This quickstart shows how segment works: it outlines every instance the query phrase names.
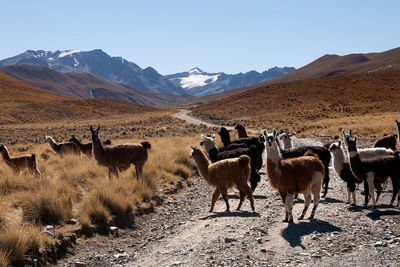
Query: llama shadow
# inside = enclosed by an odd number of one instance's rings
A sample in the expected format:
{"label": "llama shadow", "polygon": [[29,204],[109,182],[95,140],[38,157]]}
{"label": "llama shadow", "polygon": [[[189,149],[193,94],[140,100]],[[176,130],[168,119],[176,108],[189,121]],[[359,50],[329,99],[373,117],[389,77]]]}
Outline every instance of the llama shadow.
{"label": "llama shadow", "polygon": [[375,209],[368,213],[367,216],[368,217],[373,220],[380,220],[381,218],[381,216],[387,216],[400,215],[400,211],[398,210],[388,209],[390,210],[381,210]]}
{"label": "llama shadow", "polygon": [[362,206],[350,204],[347,208],[348,211],[353,212],[360,212],[365,208]]}
{"label": "llama shadow", "polygon": [[[268,198],[264,195],[253,195],[253,198],[256,199],[266,199]],[[232,194],[227,196],[229,197],[227,198],[232,199],[237,199],[241,198],[237,195]],[[222,196],[221,198],[220,196],[219,200],[223,200]]]}
{"label": "llama shadow", "polygon": [[303,221],[297,224],[293,223],[288,225],[288,227],[282,230],[281,235],[290,245],[292,247],[300,246],[301,248],[305,249],[301,242],[301,237],[310,234],[314,232],[320,233],[324,233],[342,231],[342,229],[329,223],[325,221],[319,220],[314,219],[307,222]]}
{"label": "llama shadow", "polygon": [[205,220],[217,218],[228,217],[241,217],[245,218],[252,217],[260,217],[261,215],[257,212],[241,211],[229,212],[223,211],[225,212],[217,212],[219,213],[213,212],[215,213],[206,216],[202,218],[199,219],[204,220]]}
{"label": "llama shadow", "polygon": [[343,201],[342,200],[326,197],[325,198],[321,198],[320,203],[343,203]]}

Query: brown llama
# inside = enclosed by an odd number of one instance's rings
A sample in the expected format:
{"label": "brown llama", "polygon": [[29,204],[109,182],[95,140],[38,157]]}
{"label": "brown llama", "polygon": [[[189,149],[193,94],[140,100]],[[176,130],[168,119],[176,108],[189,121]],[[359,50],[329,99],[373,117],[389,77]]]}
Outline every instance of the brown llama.
{"label": "brown llama", "polygon": [[25,155],[13,157],[11,157],[7,148],[4,144],[0,144],[0,152],[2,155],[5,162],[14,172],[18,174],[24,169],[26,169],[31,173],[40,177],[42,175],[41,174],[38,168],[37,155],[38,154],[34,153],[30,155]]}
{"label": "brown llama", "polygon": [[62,159],[63,155],[70,153],[79,155],[80,153],[79,148],[72,142],[68,142],[56,143],[54,139],[50,136],[45,136],[45,141],[48,142],[52,149],[53,149]]}
{"label": "brown llama", "polygon": [[373,147],[382,147],[393,150],[394,152],[396,149],[396,145],[398,136],[397,134],[393,134],[395,135],[384,136],[379,139],[374,143]]}
{"label": "brown llama", "polygon": [[212,196],[211,206],[209,212],[213,212],[215,204],[221,193],[226,204],[226,211],[229,212],[230,210],[227,190],[235,186],[240,191],[240,200],[237,209],[239,211],[247,195],[248,197],[253,211],[255,210],[254,203],[253,192],[247,183],[250,179],[250,174],[251,170],[250,165],[250,158],[246,155],[242,155],[238,158],[226,159],[214,163],[210,163],[203,151],[195,147],[191,147],[192,151],[190,155],[195,161],[201,176],[205,179],[208,184],[216,188]]}
{"label": "brown llama", "polygon": [[292,211],[294,194],[303,193],[305,201],[305,205],[299,220],[303,219],[311,203],[311,193],[313,194],[314,200],[314,205],[309,219],[313,219],[320,200],[320,189],[325,173],[325,168],[321,161],[316,155],[311,152],[307,152],[304,156],[294,158],[284,159],[282,157],[278,146],[277,133],[275,129],[270,135],[265,129],[263,133],[267,142],[266,149],[267,153],[266,166],[269,184],[273,189],[277,189],[285,205],[285,217],[284,222],[293,223],[293,218]]}
{"label": "brown llama", "polygon": [[110,179],[112,174],[115,174],[118,179],[119,176],[119,172],[125,170],[129,168],[131,164],[135,164],[137,179],[139,179],[139,175],[141,175],[143,170],[144,165],[148,158],[148,154],[147,150],[151,148],[150,142],[146,141],[139,143],[130,143],[106,146],[104,146],[99,135],[100,125],[95,131],[91,125],[90,128],[92,134],[93,152],[94,157],[98,164],[103,166],[108,167],[109,173],[109,177]]}
{"label": "brown llama", "polygon": [[[81,153],[86,155],[90,157],[92,157],[92,142],[86,143],[82,143],[73,135],[69,140],[69,142],[73,142],[79,149]],[[108,139],[102,143],[104,144],[102,145],[111,145],[111,141]]]}

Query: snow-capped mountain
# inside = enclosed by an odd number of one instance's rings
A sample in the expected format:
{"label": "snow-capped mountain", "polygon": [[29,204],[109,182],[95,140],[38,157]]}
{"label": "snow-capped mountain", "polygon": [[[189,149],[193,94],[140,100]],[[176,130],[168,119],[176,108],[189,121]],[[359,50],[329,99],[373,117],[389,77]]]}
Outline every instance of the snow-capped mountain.
{"label": "snow-capped mountain", "polygon": [[226,74],[222,72],[216,73],[211,73],[203,72],[200,68],[196,67],[186,72],[168,75],[164,76],[176,85],[181,87],[189,94],[197,96],[201,96],[223,92],[233,89],[242,87],[274,78],[295,70],[293,67],[285,67],[283,68],[275,67],[261,73],[254,71],[244,73],[232,74]]}
{"label": "snow-capped mountain", "polygon": [[185,90],[171,82],[156,71],[150,67],[143,69],[134,63],[128,61],[120,57],[111,57],[100,49],[83,52],[78,50],[54,51],[47,51],[39,50],[37,51],[29,50],[19,55],[0,61],[0,66],[22,63],[28,63],[47,67],[60,72],[69,72],[78,71],[92,73],[114,82],[125,84],[131,87],[147,92],[173,94],[186,94]]}

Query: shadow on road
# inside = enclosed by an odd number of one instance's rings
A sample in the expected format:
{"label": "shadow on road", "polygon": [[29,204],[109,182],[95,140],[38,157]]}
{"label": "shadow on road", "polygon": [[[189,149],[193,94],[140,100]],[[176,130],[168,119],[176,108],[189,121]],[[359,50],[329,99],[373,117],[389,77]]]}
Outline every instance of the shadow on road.
{"label": "shadow on road", "polygon": [[281,233],[282,236],[290,245],[292,247],[300,246],[301,248],[305,249],[301,242],[301,237],[313,233],[313,232],[322,233],[342,231],[342,229],[329,223],[325,221],[319,220],[312,220],[310,221],[304,221],[297,224],[293,223],[292,224],[288,224],[287,228],[283,229]]}
{"label": "shadow on road", "polygon": [[387,216],[398,215],[396,216],[400,215],[400,211],[398,210],[388,209],[390,210],[382,210],[374,209],[376,210],[372,210],[369,214],[368,212],[367,217],[368,217],[373,220],[377,220],[381,219],[382,216]]}
{"label": "shadow on road", "polygon": [[215,212],[202,218],[199,219],[204,220],[225,217],[258,217],[262,216],[257,212],[241,211],[237,211],[233,212]]}

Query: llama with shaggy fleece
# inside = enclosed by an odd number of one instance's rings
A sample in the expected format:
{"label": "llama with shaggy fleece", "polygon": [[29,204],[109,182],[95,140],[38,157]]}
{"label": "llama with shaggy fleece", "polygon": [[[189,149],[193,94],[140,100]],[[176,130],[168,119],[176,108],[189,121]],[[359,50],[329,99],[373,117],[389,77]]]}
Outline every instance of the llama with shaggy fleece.
{"label": "llama with shaggy fleece", "polygon": [[250,174],[251,170],[250,165],[250,157],[243,155],[237,158],[221,160],[215,163],[210,163],[203,151],[195,147],[191,147],[192,151],[190,155],[194,160],[198,168],[200,174],[210,186],[215,187],[215,190],[212,196],[211,204],[209,212],[213,212],[217,200],[221,194],[226,204],[226,211],[230,211],[228,196],[228,189],[235,187],[239,190],[240,196],[240,201],[236,210],[240,210],[241,207],[247,195],[248,196],[252,210],[255,211],[254,203],[253,192],[247,184],[250,178]]}
{"label": "llama with shaggy fleece", "polygon": [[42,175],[41,174],[38,168],[38,164],[37,159],[38,155],[35,153],[28,155],[17,156],[11,157],[9,152],[7,148],[4,144],[0,144],[0,152],[2,155],[3,159],[8,166],[16,173],[18,174],[24,169],[26,169],[31,173],[40,177]]}

